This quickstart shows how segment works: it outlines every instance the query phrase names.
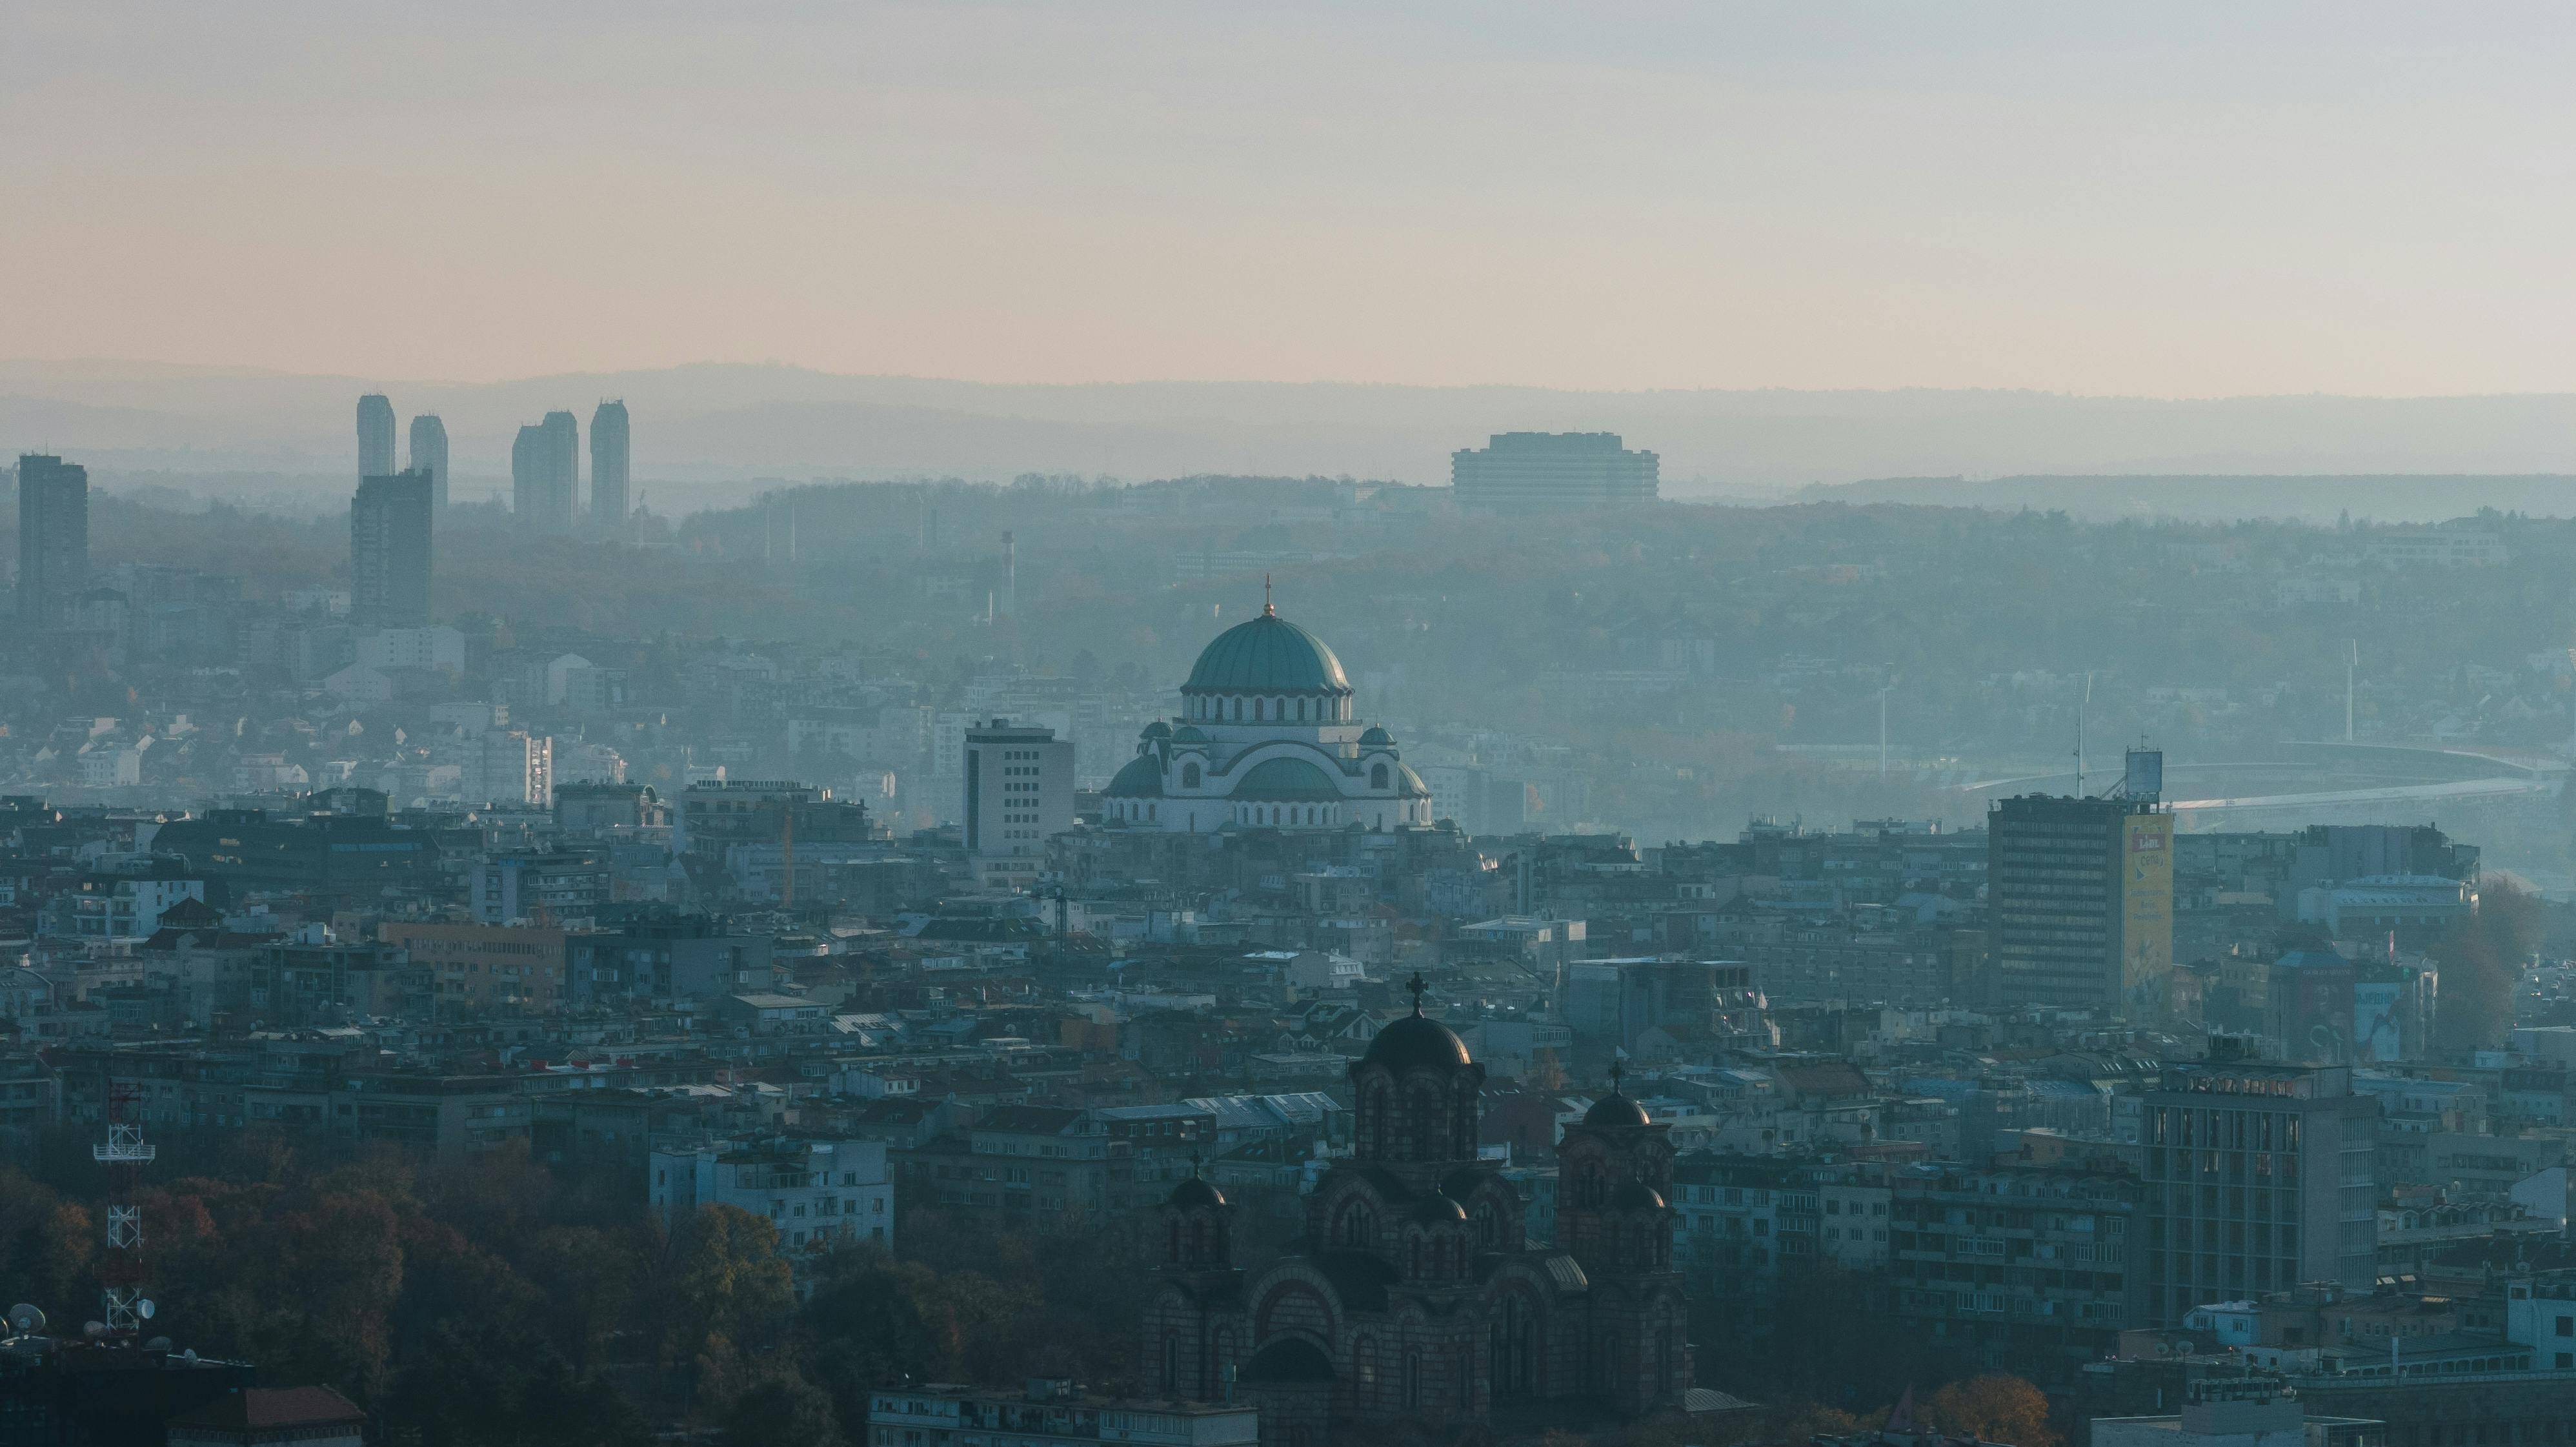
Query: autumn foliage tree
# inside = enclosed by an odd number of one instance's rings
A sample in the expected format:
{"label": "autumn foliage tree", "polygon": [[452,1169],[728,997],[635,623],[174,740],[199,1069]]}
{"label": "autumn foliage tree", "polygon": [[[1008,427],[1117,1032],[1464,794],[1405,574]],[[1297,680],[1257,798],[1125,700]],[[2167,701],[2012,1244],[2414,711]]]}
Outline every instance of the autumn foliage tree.
{"label": "autumn foliage tree", "polygon": [[1981,1375],[1943,1386],[1919,1410],[1919,1417],[1947,1433],[1972,1435],[1984,1441],[2009,1444],[2013,1447],[2057,1447],[2060,1437],[2051,1424],[2048,1400],[2031,1382],[2013,1375],[1994,1373]]}

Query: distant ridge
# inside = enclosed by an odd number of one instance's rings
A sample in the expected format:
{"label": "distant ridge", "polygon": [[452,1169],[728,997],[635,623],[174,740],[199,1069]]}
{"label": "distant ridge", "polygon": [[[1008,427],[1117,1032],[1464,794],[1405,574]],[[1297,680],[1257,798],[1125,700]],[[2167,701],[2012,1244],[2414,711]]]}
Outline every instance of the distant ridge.
{"label": "distant ridge", "polygon": [[1794,496],[1801,502],[1890,503],[2008,510],[2057,510],[2091,522],[2127,517],[2160,517],[2191,521],[2268,518],[2331,522],[2347,514],[2357,521],[2428,522],[2459,518],[2487,508],[2547,517],[2576,517],[2576,474],[2544,473],[2504,474],[2422,473],[2304,474],[2036,474],[1972,480],[1959,477],[1896,477],[1800,488]]}
{"label": "distant ridge", "polygon": [[104,473],[256,471],[338,477],[355,459],[348,412],[359,391],[386,391],[401,416],[437,411],[446,421],[458,478],[503,476],[515,427],[557,407],[587,413],[602,397],[624,397],[633,415],[637,480],[729,483],[758,478],[1010,477],[1025,472],[1103,474],[1129,480],[1202,474],[1355,476],[1444,483],[1450,453],[1504,430],[1612,431],[1660,455],[1667,497],[1779,496],[1803,485],[1956,475],[2101,481],[2108,476],[2357,478],[2414,473],[2509,480],[2517,488],[2576,464],[2576,396],[2558,394],[2387,399],[2311,396],[2168,400],[1983,390],[1586,392],[1523,387],[1159,381],[1042,385],[835,374],[773,363],[716,363],[475,383],[282,374],[251,369],[86,361],[0,361],[0,453],[33,446],[79,456]]}

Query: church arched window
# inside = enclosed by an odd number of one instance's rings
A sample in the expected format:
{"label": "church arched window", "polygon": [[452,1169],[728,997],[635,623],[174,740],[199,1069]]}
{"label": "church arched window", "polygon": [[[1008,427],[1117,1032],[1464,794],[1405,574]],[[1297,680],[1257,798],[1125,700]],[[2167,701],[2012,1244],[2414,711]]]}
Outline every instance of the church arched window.
{"label": "church arched window", "polygon": [[1182,773],[1182,787],[1193,789],[1200,787],[1202,775],[1201,766],[1195,762],[1185,764]]}
{"label": "church arched window", "polygon": [[1236,697],[1233,701],[1233,722],[1239,722],[1243,721],[1243,701],[1241,697]]}
{"label": "church arched window", "polygon": [[1177,1331],[1166,1331],[1163,1342],[1163,1378],[1166,1392],[1176,1396],[1181,1394],[1180,1367],[1180,1340]]}
{"label": "church arched window", "polygon": [[1301,722],[1306,721],[1308,712],[1308,701],[1301,698],[1297,701],[1296,710],[1296,719]]}
{"label": "church arched window", "polygon": [[1383,790],[1388,787],[1389,773],[1386,763],[1380,762],[1372,766],[1370,778],[1372,789]]}

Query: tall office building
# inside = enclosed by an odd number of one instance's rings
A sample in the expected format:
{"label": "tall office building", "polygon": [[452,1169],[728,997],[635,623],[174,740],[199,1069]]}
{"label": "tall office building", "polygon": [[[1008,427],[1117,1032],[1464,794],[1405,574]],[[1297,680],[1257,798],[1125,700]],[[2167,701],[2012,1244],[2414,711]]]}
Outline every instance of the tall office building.
{"label": "tall office building", "polygon": [[2348,1067],[2311,1068],[2244,1061],[2220,1038],[2207,1061],[2171,1066],[2140,1104],[2147,1230],[2134,1280],[2146,1292],[2146,1322],[2171,1327],[2195,1306],[2323,1281],[2367,1291],[2376,1277],[2375,1098],[2353,1093]]}
{"label": "tall office building", "polygon": [[399,474],[366,478],[360,484],[351,507],[351,621],[360,627],[417,628],[429,623],[434,510],[431,476],[417,468]]}
{"label": "tall office building", "polygon": [[358,446],[358,470],[361,478],[389,475],[396,471],[395,438],[395,415],[388,398],[381,394],[366,394],[358,400],[356,415]]}
{"label": "tall office building", "polygon": [[622,530],[631,508],[629,493],[629,416],[623,401],[604,401],[596,408],[591,425],[591,520],[594,530],[611,533]]}
{"label": "tall office building", "polygon": [[1051,728],[1014,726],[1005,718],[967,729],[964,738],[964,844],[980,882],[1021,886],[1033,884],[1044,865],[1047,838],[1074,828],[1074,746],[1069,740],[1058,740]]}
{"label": "tall office building", "polygon": [[87,582],[87,478],[85,468],[49,455],[27,454],[19,458],[19,563],[17,579],[17,614],[23,627],[56,627],[68,625]]}
{"label": "tall office building", "polygon": [[572,412],[549,412],[539,424],[521,427],[514,442],[512,457],[514,511],[524,527],[543,533],[561,534],[573,531],[577,510],[578,484],[578,424]]}
{"label": "tall office building", "polygon": [[1618,433],[1539,433],[1517,432],[1492,435],[1486,450],[1463,449],[1453,453],[1453,494],[1459,506],[1510,514],[1582,510],[1653,502],[1659,495],[1659,458],[1654,452],[1625,450]]}
{"label": "tall office building", "polygon": [[2159,806],[2161,754],[2134,750],[2128,782],[2108,796],[2088,798],[2029,795],[1999,800],[1989,814],[1988,898],[1992,917],[1994,985],[2005,1003],[2102,1010],[2139,1022],[2159,1021],[2168,1009],[2172,958],[2172,815]]}
{"label": "tall office building", "polygon": [[442,419],[435,414],[422,414],[411,419],[408,436],[408,469],[428,474],[431,482],[432,508],[443,513],[449,502],[448,438]]}

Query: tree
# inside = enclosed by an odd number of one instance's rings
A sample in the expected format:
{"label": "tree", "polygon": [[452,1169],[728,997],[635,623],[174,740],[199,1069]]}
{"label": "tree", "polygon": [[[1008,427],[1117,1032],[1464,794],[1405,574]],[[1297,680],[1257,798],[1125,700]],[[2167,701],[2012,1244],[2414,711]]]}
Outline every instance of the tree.
{"label": "tree", "polygon": [[2478,1049],[2499,1045],[2512,1022],[2513,998],[2524,966],[2540,943],[2544,921],[2539,900],[2509,878],[2495,877],[2484,883],[2477,907],[2455,923],[2428,952],[2441,969],[2434,1035],[2439,1052],[2461,1058]]}
{"label": "tree", "polygon": [[1971,1434],[1981,1439],[2021,1447],[2056,1447],[2060,1437],[2050,1425],[2048,1400],[2031,1382],[2010,1374],[1990,1373],[1947,1385],[1934,1394],[1920,1415],[1945,1432]]}

